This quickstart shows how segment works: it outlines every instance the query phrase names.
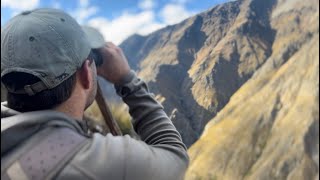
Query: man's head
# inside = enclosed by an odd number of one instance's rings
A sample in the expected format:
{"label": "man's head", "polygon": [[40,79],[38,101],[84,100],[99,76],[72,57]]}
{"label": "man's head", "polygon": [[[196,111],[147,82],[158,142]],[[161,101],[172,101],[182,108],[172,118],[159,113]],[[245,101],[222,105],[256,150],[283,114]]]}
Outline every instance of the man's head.
{"label": "man's head", "polygon": [[93,102],[96,93],[97,85],[97,75],[92,53],[92,43],[88,41],[88,36],[74,19],[67,14],[59,10],[51,9],[36,9],[36,10],[24,12],[13,18],[1,29],[1,80],[8,90],[8,106],[19,111],[30,111],[48,109],[54,108],[71,98],[79,100],[74,106],[86,108]]}

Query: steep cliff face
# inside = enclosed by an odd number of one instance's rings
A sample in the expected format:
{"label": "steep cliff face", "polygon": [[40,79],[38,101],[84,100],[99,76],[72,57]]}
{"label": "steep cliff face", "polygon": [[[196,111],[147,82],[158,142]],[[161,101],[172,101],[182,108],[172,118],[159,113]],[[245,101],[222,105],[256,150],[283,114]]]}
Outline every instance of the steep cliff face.
{"label": "steep cliff face", "polygon": [[[250,3],[246,1],[235,1],[220,5],[215,7],[205,12],[186,20],[179,24],[162,29],[146,37],[142,37],[136,35],[123,42],[121,46],[126,54],[132,66],[135,67],[141,77],[147,81],[152,91],[162,99],[166,111],[170,116],[182,135],[184,141],[188,146],[198,139],[206,123],[215,116],[217,112],[223,108],[233,93],[244,83],[249,79],[252,75],[266,60],[271,53],[271,47],[274,39],[275,31],[271,28],[268,16],[275,1],[264,1],[260,3]],[[134,50],[130,49],[134,46]]]}
{"label": "steep cliff face", "polygon": [[[279,0],[273,3],[272,11],[267,11],[270,26],[275,32],[274,40],[266,60],[260,66],[249,81],[242,86],[232,97],[229,102],[207,126],[200,139],[190,148],[191,164],[187,174],[186,179],[278,179],[318,179],[319,175],[319,44],[319,1],[314,0],[306,1],[294,0],[290,1]],[[242,9],[260,6],[261,1],[255,0],[249,0],[242,3]],[[260,18],[259,14],[256,18]]]}
{"label": "steep cliff face", "polygon": [[199,136],[203,132],[200,139],[188,150],[192,161],[185,179],[317,179],[319,175],[319,18],[319,0],[270,0],[266,1],[254,0],[240,0],[217,6],[205,12],[195,16],[179,24],[165,28],[145,37],[134,36],[125,41],[122,46],[131,64],[148,83],[152,90],[164,105],[166,111],[171,117],[187,145],[191,145]]}

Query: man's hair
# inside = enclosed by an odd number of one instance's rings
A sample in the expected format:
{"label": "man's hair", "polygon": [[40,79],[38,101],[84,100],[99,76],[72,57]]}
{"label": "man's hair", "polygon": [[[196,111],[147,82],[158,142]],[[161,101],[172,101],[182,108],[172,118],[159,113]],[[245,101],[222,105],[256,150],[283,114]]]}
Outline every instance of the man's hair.
{"label": "man's hair", "polygon": [[[71,95],[74,89],[76,81],[76,72],[70,77],[64,81],[55,88],[42,91],[32,96],[25,94],[16,94],[8,92],[7,97],[8,107],[13,109],[17,111],[24,112],[41,110],[50,109],[55,107],[59,105],[68,99]],[[41,80],[33,75],[27,73],[17,72],[13,72],[6,75],[2,78],[2,82],[8,87],[13,88],[20,89],[27,85],[33,84]]]}
{"label": "man's hair", "polygon": [[[17,111],[21,112],[25,112],[42,110],[51,109],[59,105],[69,99],[75,87],[76,81],[76,72],[73,75],[54,88],[42,91],[32,96],[25,94],[17,94],[8,92],[7,97],[8,107]],[[23,86],[36,83],[40,81],[40,79],[33,75],[27,73],[19,72],[12,72],[2,77],[1,80],[5,86],[15,89],[20,89],[25,87]],[[87,59],[94,60],[93,50],[91,51]]]}

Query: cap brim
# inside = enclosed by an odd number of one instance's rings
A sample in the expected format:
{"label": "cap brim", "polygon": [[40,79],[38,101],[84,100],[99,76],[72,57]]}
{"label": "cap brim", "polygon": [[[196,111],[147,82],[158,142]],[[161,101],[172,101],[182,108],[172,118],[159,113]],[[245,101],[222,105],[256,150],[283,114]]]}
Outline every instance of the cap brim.
{"label": "cap brim", "polygon": [[90,43],[91,48],[93,49],[97,49],[103,47],[105,44],[106,43],[104,38],[102,34],[96,29],[88,26],[82,26],[82,28],[86,35]]}

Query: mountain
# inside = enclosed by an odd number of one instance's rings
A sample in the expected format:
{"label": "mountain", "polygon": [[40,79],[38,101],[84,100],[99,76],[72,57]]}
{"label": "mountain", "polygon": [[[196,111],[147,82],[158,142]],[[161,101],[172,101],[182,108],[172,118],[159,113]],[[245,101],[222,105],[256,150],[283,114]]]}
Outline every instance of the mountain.
{"label": "mountain", "polygon": [[[186,180],[213,180],[224,179],[267,180],[280,179],[315,180],[319,178],[319,0],[237,0],[216,6],[209,10],[194,16],[176,25],[166,27],[147,36],[133,35],[126,40],[120,45],[128,59],[129,63],[148,84],[155,96],[163,105],[166,111],[181,134],[184,142],[189,146],[190,165],[186,175]],[[109,102],[119,102],[111,85],[103,84]],[[97,107],[91,109],[90,113],[97,118]],[[119,112],[122,116],[125,110],[115,107]],[[123,125],[128,129],[133,128],[128,125]],[[125,119],[127,123],[128,117],[120,117]],[[102,120],[102,115],[98,119]]]}
{"label": "mountain", "polygon": [[304,180],[318,179],[319,173],[319,64],[319,35],[316,34],[304,44],[285,62],[275,68],[276,57],[265,64],[258,73],[236,92],[227,105],[207,126],[202,136],[189,150],[191,164],[186,179],[222,179],[259,179],[263,180],[278,179],[291,179]]}
{"label": "mountain", "polygon": [[[132,67],[135,67],[141,77],[148,82],[150,89],[161,99],[166,111],[170,116],[182,135],[184,142],[189,146],[198,139],[205,125],[226,103],[233,92],[244,82],[246,78],[238,78],[236,64],[231,57],[226,60],[219,56],[211,57],[212,51],[227,34],[227,33],[234,23],[236,18],[239,13],[239,2],[233,2],[222,6],[218,6],[209,11],[193,17],[177,25],[169,26],[146,37],[136,35],[123,42],[121,46],[125,53]],[[234,80],[234,83],[230,83],[219,82],[219,79],[213,79],[211,69],[211,65],[215,66],[217,76],[224,76],[224,71],[220,70],[228,68],[228,78]],[[214,83],[222,83],[222,86],[215,86]],[[222,89],[229,84],[233,87]],[[222,63],[216,66],[215,64],[222,61],[227,63]],[[218,93],[225,94],[217,96],[213,95]]]}
{"label": "mountain", "polygon": [[189,146],[195,142],[200,136],[205,126],[228,102],[230,98],[253,74],[258,69],[263,65],[272,52],[272,46],[275,35],[275,30],[271,28],[269,20],[269,13],[272,9],[273,1],[255,1],[248,10],[244,11],[242,6],[249,2],[235,1],[218,6],[184,21],[179,24],[167,27],[144,37],[137,35],[132,36],[122,43],[121,47],[124,51],[132,67],[138,71],[140,76],[148,82],[150,88],[162,101],[166,111],[170,116],[176,126],[179,130],[185,143]]}
{"label": "mountain", "polygon": [[[274,3],[269,15],[270,25],[276,32],[271,48],[272,52],[263,65],[256,71],[251,79],[246,83],[233,95],[229,102],[207,126],[200,139],[190,148],[191,164],[186,179],[243,179],[259,179],[263,180],[276,179],[318,179],[319,175],[319,45],[319,1],[302,1],[294,0],[288,1],[280,0]],[[256,1],[243,1],[242,10],[247,11]]]}
{"label": "mountain", "polygon": [[134,35],[121,44],[131,66],[136,69],[139,75],[148,82],[150,89],[163,104],[166,111],[181,134],[185,143],[190,146],[189,151],[191,163],[185,179],[313,179],[318,179],[319,175],[319,17],[319,0],[270,0],[266,1],[256,0],[238,0],[219,5],[207,11],[190,18],[176,25],[166,27],[147,36]]}

